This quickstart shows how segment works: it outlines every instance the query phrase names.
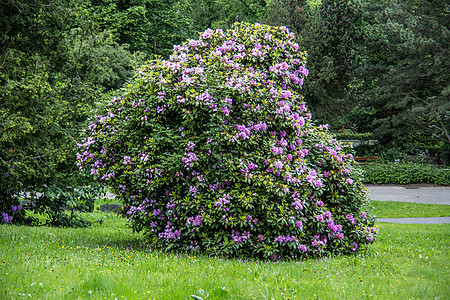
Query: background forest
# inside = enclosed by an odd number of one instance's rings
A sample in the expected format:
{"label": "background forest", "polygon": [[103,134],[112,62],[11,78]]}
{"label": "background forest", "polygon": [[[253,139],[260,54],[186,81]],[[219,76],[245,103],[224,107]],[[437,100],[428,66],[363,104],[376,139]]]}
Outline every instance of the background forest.
{"label": "background forest", "polygon": [[123,1],[101,0],[1,0],[0,5],[0,206],[9,207],[19,191],[40,192],[44,203],[39,209],[50,214],[52,220],[58,220],[59,206],[76,206],[75,199],[88,198],[93,191],[76,187],[89,186],[76,167],[76,146],[82,127],[105,98],[109,98],[133,76],[134,69],[156,55],[168,58],[174,45],[195,37],[207,28],[228,28],[232,23],[242,21],[287,27],[297,35],[298,42],[308,54],[309,75],[303,93],[317,123],[328,123],[340,139],[378,139],[377,145],[360,147],[358,155],[375,155],[394,160],[413,155],[433,155],[449,164],[450,143],[449,60],[449,2],[444,0],[431,1],[421,0],[393,1],[381,0],[351,1],[335,0],[133,0]]}

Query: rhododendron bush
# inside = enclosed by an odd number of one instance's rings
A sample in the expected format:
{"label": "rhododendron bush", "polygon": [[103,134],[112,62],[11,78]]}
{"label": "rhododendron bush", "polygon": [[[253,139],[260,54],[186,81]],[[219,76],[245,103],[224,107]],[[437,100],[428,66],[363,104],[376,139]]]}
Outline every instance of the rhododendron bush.
{"label": "rhododendron bush", "polygon": [[122,95],[111,100],[107,108],[90,123],[86,138],[79,145],[79,167],[112,187],[124,205],[123,214],[135,231],[144,231],[149,243],[154,247],[166,250],[199,251],[212,255],[226,255],[269,259],[311,257],[327,254],[352,253],[372,242],[377,233],[371,217],[360,209],[368,202],[367,193],[360,180],[360,173],[348,148],[333,139],[326,126],[315,126],[300,93],[307,72],[305,55],[287,28],[241,23],[227,31],[207,29],[199,38],[174,47],[174,51],[168,60],[157,59],[140,68],[131,84],[123,90]]}

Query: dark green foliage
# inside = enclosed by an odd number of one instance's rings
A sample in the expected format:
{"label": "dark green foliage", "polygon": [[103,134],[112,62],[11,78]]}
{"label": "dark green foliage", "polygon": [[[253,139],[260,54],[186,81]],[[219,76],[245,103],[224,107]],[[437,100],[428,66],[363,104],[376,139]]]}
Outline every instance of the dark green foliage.
{"label": "dark green foliage", "polygon": [[412,163],[370,163],[372,164],[365,165],[361,167],[364,172],[364,183],[371,184],[408,184],[425,183],[450,186],[450,171],[431,165],[427,165]]}
{"label": "dark green foliage", "polygon": [[185,10],[192,19],[194,27],[196,31],[196,36],[199,31],[203,31],[208,28],[216,29],[221,28],[226,29],[230,28],[233,23],[243,21],[253,23],[262,22],[266,14],[267,6],[268,1],[264,0],[181,0],[179,3],[179,8]]}
{"label": "dark green foliage", "polygon": [[62,193],[66,189],[93,184],[90,180],[80,177],[78,172],[73,172],[76,168],[74,155],[80,127],[85,121],[95,102],[99,100],[103,92],[116,88],[125,82],[132,72],[133,56],[123,47],[114,42],[110,33],[96,31],[81,2],[61,0],[57,1],[12,1],[0,3],[0,34],[2,38],[0,44],[0,154],[0,198],[2,213],[15,204],[20,193],[41,191],[42,201],[38,201],[37,210],[56,211],[56,185]]}
{"label": "dark green foliage", "polygon": [[149,56],[156,54],[166,56],[172,51],[172,45],[177,44],[193,35],[194,31],[192,18],[188,14],[189,6],[180,5],[180,1],[166,0],[151,1],[147,0],[115,1],[107,0],[92,0],[89,9],[91,18],[100,29],[114,32],[119,43],[129,45],[131,51],[136,52],[136,51],[145,53]]}
{"label": "dark green foliage", "polygon": [[446,144],[450,144],[449,127],[450,129],[449,72],[450,66],[448,58],[450,44],[449,33],[449,2],[444,0],[432,1],[410,1],[397,2],[387,1],[363,1],[361,10],[366,24],[365,29],[367,33],[365,42],[367,63],[361,73],[365,81],[364,87],[362,91],[363,102],[374,109],[373,119],[374,133],[384,144],[390,143],[402,148],[409,147],[417,135],[429,136],[436,140],[440,140]]}

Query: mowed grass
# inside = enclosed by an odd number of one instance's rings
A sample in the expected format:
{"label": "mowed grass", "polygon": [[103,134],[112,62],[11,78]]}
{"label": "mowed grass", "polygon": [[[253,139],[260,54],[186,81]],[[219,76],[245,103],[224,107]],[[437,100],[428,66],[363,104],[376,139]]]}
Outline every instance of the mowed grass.
{"label": "mowed grass", "polygon": [[404,218],[411,217],[415,218],[424,217],[446,217],[450,216],[450,205],[425,204],[419,203],[396,202],[392,201],[376,201],[372,200],[370,203],[373,208],[372,212],[379,218]]}
{"label": "mowed grass", "polygon": [[0,299],[173,299],[193,299],[190,295],[197,295],[207,299],[411,299],[450,299],[449,264],[449,224],[426,225],[380,224],[380,234],[376,242],[359,255],[309,260],[272,263],[266,262],[244,262],[239,260],[214,258],[191,255],[178,255],[146,250],[139,235],[131,233],[124,220],[112,214],[92,213],[87,216],[93,219],[104,218],[104,224],[82,229],[72,229],[37,227],[0,226]]}

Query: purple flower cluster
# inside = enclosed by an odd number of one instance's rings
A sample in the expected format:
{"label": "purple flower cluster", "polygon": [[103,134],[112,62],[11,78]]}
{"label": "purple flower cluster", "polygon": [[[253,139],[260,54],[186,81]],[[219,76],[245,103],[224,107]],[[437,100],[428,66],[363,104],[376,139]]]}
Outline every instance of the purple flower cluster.
{"label": "purple flower cluster", "polygon": [[197,215],[194,219],[194,217],[189,217],[187,220],[186,225],[200,226],[202,222],[202,218],[203,219],[201,215]]}
{"label": "purple flower cluster", "polygon": [[274,242],[277,242],[281,244],[281,243],[298,242],[298,238],[297,240],[296,236],[281,236],[281,235],[274,239]]}
{"label": "purple flower cluster", "polygon": [[231,238],[233,239],[236,244],[239,244],[246,241],[246,240],[250,239],[250,232],[245,231],[241,234],[240,235],[239,231],[232,230]]}
{"label": "purple flower cluster", "polygon": [[132,164],[131,157],[129,156],[124,156],[123,160],[123,164],[126,165],[130,165]]}
{"label": "purple flower cluster", "polygon": [[167,222],[167,224],[164,231],[158,234],[158,238],[160,239],[171,240],[176,240],[180,239],[182,234],[181,231],[177,230],[173,227],[171,222]]}
{"label": "purple flower cluster", "polygon": [[253,218],[251,215],[247,215],[245,216],[248,222],[252,224],[251,225],[252,227],[254,223],[256,225],[258,221],[258,219],[257,218]]}
{"label": "purple flower cluster", "polygon": [[317,178],[317,172],[314,168],[312,171],[311,169],[306,177],[306,181],[311,184],[318,188],[322,187],[322,183],[321,179]]}
{"label": "purple flower cluster", "polygon": [[303,224],[301,220],[297,221],[294,222],[295,226],[301,230],[303,229]]}
{"label": "purple flower cluster", "polygon": [[136,207],[137,206],[130,206],[126,214],[127,218],[132,215],[137,214],[137,213],[145,211],[148,208],[144,205],[140,204],[140,205]]}
{"label": "purple flower cluster", "polygon": [[195,153],[191,152],[187,152],[189,153],[185,153],[185,157],[182,158],[182,162],[184,163],[184,167],[188,170],[192,167],[193,163],[194,162],[198,161],[198,158]]}
{"label": "purple flower cluster", "polygon": [[352,214],[348,214],[344,217],[352,223],[350,224],[356,224],[357,222],[357,221]]}
{"label": "purple flower cluster", "polygon": [[195,186],[190,186],[189,188],[189,192],[192,196],[196,196],[198,191],[198,188]]}
{"label": "purple flower cluster", "polygon": [[299,199],[295,199],[297,200],[293,202],[292,205],[294,206],[295,210],[302,210],[303,208],[303,203],[304,205],[303,201],[300,201]]}
{"label": "purple flower cluster", "polygon": [[11,208],[11,211],[15,212],[16,211],[21,211],[22,210],[22,206],[20,205],[16,206],[12,206]]}
{"label": "purple flower cluster", "polygon": [[[317,235],[313,237],[313,239],[312,244],[311,242],[312,247],[317,248],[322,248],[327,245],[328,240],[326,236],[327,235]],[[319,251],[322,251],[322,249],[319,249]]]}
{"label": "purple flower cluster", "polygon": [[308,250],[306,246],[307,245],[302,244],[300,245],[299,245],[298,249],[303,252],[307,252]]}
{"label": "purple flower cluster", "polygon": [[3,213],[2,215],[2,219],[4,223],[7,223],[12,221],[13,217],[8,215],[7,213]]}
{"label": "purple flower cluster", "polygon": [[224,196],[219,198],[219,199],[215,204],[216,207],[220,207],[225,205],[229,203],[230,196],[229,194],[225,194]]}

